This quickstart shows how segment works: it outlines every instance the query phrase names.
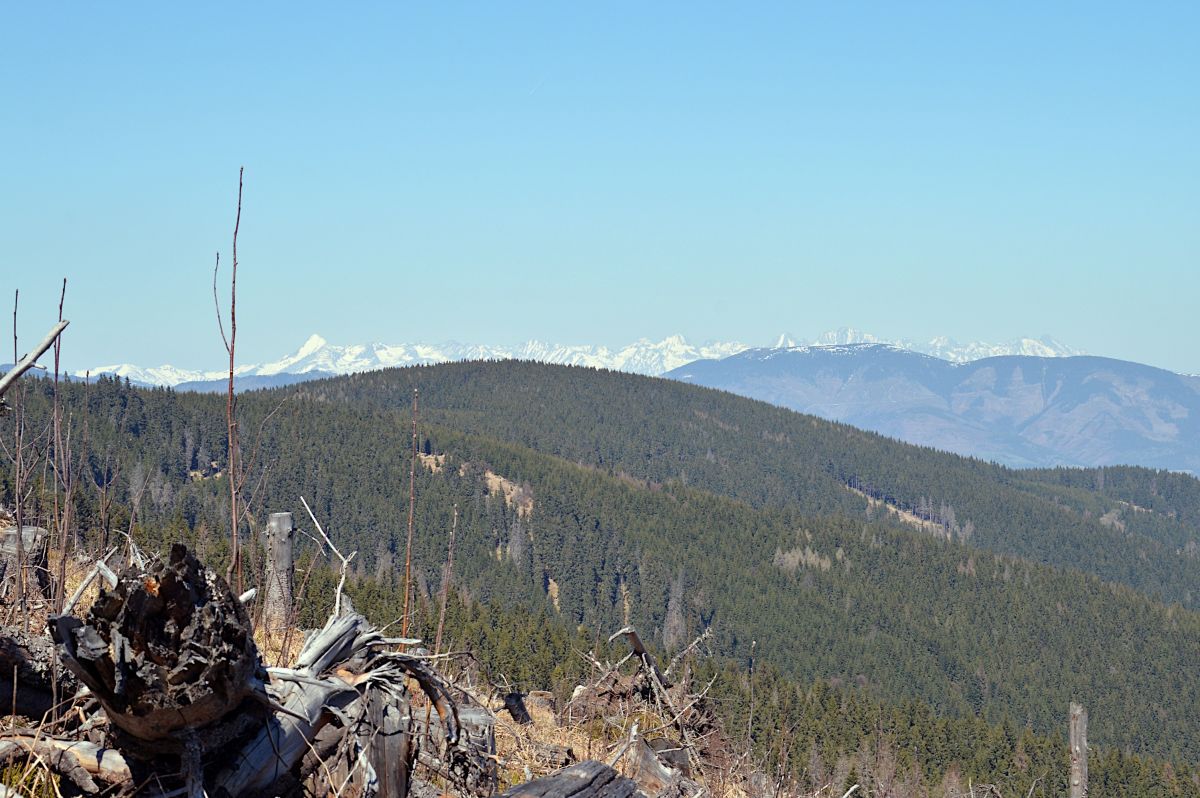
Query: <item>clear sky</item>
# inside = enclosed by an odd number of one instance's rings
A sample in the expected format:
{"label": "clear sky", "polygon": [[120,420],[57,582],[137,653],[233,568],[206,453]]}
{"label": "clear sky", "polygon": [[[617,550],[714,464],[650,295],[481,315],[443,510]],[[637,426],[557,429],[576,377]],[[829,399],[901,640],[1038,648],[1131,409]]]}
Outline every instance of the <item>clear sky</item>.
{"label": "clear sky", "polygon": [[515,3],[202,3],[12,3],[0,11],[0,148],[0,289],[22,289],[22,340],[39,339],[56,313],[59,280],[68,277],[66,357],[73,368],[116,362],[220,368],[222,350],[212,311],[211,272],[216,250],[228,261],[238,166],[247,168],[239,272],[240,361],[274,360],[317,331],[335,343],[455,340],[507,344],[527,339],[615,344],[672,334],[764,344],[784,329],[802,338],[847,324],[889,337],[993,340],[1047,334],[1091,352],[1200,373],[1200,3],[1111,3]]}

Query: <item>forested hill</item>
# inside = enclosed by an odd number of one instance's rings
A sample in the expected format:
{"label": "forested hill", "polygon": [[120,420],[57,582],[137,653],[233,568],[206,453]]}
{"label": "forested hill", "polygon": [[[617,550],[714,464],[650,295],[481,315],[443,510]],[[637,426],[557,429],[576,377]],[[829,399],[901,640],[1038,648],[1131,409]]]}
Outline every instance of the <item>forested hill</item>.
{"label": "forested hill", "polygon": [[[1067,701],[1080,700],[1090,708],[1094,744],[1200,762],[1200,613],[1155,601],[1135,588],[1173,590],[1188,599],[1195,485],[1130,470],[1095,490],[1097,474],[1018,473],[915,448],[729,395],[655,379],[561,367],[503,363],[449,365],[341,378],[241,396],[238,416],[250,472],[246,491],[259,524],[269,510],[296,509],[303,494],[342,546],[360,551],[361,575],[390,590],[405,536],[411,388],[421,387],[422,459],[417,474],[415,571],[424,596],[437,584],[453,505],[461,510],[455,579],[468,596],[483,601],[542,606],[569,624],[609,630],[631,621],[661,648],[673,649],[710,624],[720,653],[742,661],[755,639],[759,656],[793,679],[858,685],[886,702],[915,700],[939,714],[1011,721],[1046,734],[1059,733]],[[65,385],[62,400],[78,476],[75,512],[88,544],[103,546],[103,526],[193,542],[210,558],[222,557],[227,516],[224,397],[139,390],[107,379],[91,386]],[[49,412],[50,383],[31,380],[21,402],[31,429],[43,429]],[[0,500],[11,500],[11,474],[0,469]],[[1105,578],[1042,564],[1037,559],[1085,568]],[[10,437],[11,414],[0,421],[0,436]],[[1057,556],[1070,545],[1079,556]]]}
{"label": "forested hill", "polygon": [[614,372],[517,362],[465,363],[368,373],[305,384],[300,395],[380,409],[408,409],[413,387],[420,387],[422,411],[431,422],[508,441],[576,462],[654,484],[678,483],[746,501],[757,507],[795,507],[813,515],[843,514],[851,517],[894,516],[885,506],[904,511],[911,522],[986,549],[1057,566],[1078,569],[1190,607],[1200,606],[1200,557],[1196,556],[1200,481],[1186,476],[1126,467],[1111,484],[1140,485],[1137,502],[1095,487],[1106,469],[1048,472],[1073,476],[1018,471],[909,444],[730,394],[664,380]]}

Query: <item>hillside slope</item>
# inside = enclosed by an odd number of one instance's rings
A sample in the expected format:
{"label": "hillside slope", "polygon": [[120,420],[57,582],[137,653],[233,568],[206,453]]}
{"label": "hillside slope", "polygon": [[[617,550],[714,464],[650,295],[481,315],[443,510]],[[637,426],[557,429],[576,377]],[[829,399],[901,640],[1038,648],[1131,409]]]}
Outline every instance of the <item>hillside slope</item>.
{"label": "hillside slope", "polygon": [[[1186,548],[1200,537],[1200,526],[1171,512],[1171,500],[1161,499],[1155,512],[1140,513],[1118,499],[1028,478],[1025,473],[924,448],[739,397],[670,381],[611,372],[510,362],[458,364],[367,374],[305,384],[299,395],[381,409],[406,409],[414,387],[420,386],[425,418],[457,429],[509,441],[572,461],[653,483],[678,482],[763,507],[791,507],[815,515],[841,514],[864,519],[884,512],[881,502],[950,536],[990,550],[1056,566],[1078,569],[1187,606],[1200,606],[1200,560]],[[1186,477],[1174,502],[1198,501],[1200,481]]]}
{"label": "hillside slope", "polygon": [[[408,405],[413,385],[422,386],[422,461],[418,474],[416,571],[423,596],[437,584],[453,505],[461,512],[455,577],[470,596],[484,601],[541,603],[568,622],[593,630],[633,622],[665,649],[675,648],[697,629],[712,624],[720,653],[742,659],[755,640],[759,656],[795,678],[858,684],[888,700],[918,699],[941,713],[1011,720],[1048,733],[1059,728],[1066,701],[1083,700],[1092,711],[1095,743],[1200,761],[1200,615],[1084,574],[1000,553],[1000,547],[1079,548],[1075,560],[1146,589],[1153,573],[1185,594],[1193,559],[1164,543],[1169,534],[1195,535],[1188,522],[1194,480],[1171,486],[1158,507],[1128,511],[1154,520],[1137,534],[1098,521],[1090,505],[1125,501],[1086,489],[917,448],[729,395],[661,380],[525,364],[466,364],[342,378],[244,395],[240,410],[257,512],[295,508],[304,494],[343,548],[359,550],[363,574],[392,585],[403,550],[409,459]],[[87,450],[77,449],[83,480],[109,481],[118,500],[140,503],[139,516],[168,538],[191,538],[219,559],[228,488],[222,475],[197,467],[219,459],[225,433],[222,397],[135,390],[110,380],[63,390],[67,416],[88,424]],[[911,525],[868,503],[867,495],[892,506],[909,486],[979,514],[971,535],[962,508],[955,524]],[[76,508],[86,531],[97,525],[99,495],[85,481]],[[26,406],[32,421],[46,417],[48,385],[34,382]],[[882,492],[863,475],[896,485],[894,495]],[[108,519],[111,527],[130,523],[127,516]]]}

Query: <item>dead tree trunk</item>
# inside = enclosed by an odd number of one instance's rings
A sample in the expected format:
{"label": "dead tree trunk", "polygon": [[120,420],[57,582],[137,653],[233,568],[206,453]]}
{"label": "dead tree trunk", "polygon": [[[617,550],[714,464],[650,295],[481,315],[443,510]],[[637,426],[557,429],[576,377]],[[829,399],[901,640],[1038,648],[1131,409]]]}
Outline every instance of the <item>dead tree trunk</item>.
{"label": "dead tree trunk", "polygon": [[1087,783],[1088,779],[1087,746],[1087,711],[1082,705],[1072,702],[1069,706],[1069,729],[1070,771],[1069,794],[1070,798],[1086,798],[1088,790]]}
{"label": "dead tree trunk", "polygon": [[273,634],[286,629],[290,622],[293,603],[293,581],[294,577],[293,558],[294,526],[292,514],[287,512],[271,513],[265,532],[265,544],[267,555],[267,564],[264,576],[265,582],[262,603],[262,628]]}

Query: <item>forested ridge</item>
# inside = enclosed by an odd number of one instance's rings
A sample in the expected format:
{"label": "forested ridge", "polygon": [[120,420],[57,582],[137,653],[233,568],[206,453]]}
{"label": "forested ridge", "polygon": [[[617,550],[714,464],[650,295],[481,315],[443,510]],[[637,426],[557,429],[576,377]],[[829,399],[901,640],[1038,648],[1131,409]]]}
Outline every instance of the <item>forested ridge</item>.
{"label": "forested ridge", "polygon": [[[423,595],[432,593],[439,577],[452,505],[462,513],[455,577],[464,598],[457,628],[469,629],[470,606],[529,617],[531,646],[543,627],[562,630],[527,677],[554,678],[574,630],[612,630],[628,618],[667,651],[711,623],[719,654],[743,663],[754,639],[760,659],[785,685],[843,684],[882,713],[914,705],[937,723],[967,723],[1055,740],[1069,699],[1088,704],[1096,747],[1200,762],[1200,615],[1187,608],[1196,602],[1197,480],[1140,469],[1019,472],[923,449],[718,392],[624,374],[516,363],[451,365],[358,375],[240,396],[239,413],[255,513],[295,508],[304,494],[341,546],[361,551],[356,595],[381,615],[394,608],[395,559],[407,509],[410,389],[421,388],[421,450],[429,457],[418,470],[416,568]],[[106,379],[61,390],[79,467],[78,516],[89,537],[99,539],[104,487],[114,499],[108,527],[123,528],[136,504],[141,534],[194,539],[213,559],[225,557],[224,400],[220,397],[137,389]],[[33,426],[48,413],[49,382],[30,381],[23,401]],[[866,500],[865,494],[931,522],[918,529]],[[496,652],[494,658],[513,669],[520,657]],[[11,501],[11,474],[4,470],[3,501]]]}
{"label": "forested ridge", "polygon": [[[1140,475],[1145,494],[1158,494],[1135,505],[1155,511],[1143,513],[1111,494],[1082,491],[1080,483],[1048,479],[1045,472],[1024,472],[912,445],[723,392],[617,372],[510,362],[464,363],[360,374],[304,385],[300,394],[320,400],[391,409],[406,408],[411,388],[420,386],[428,418],[454,428],[519,443],[539,451],[654,483],[678,482],[747,501],[755,506],[795,506],[813,514],[865,515],[866,502],[843,488],[852,484],[898,507],[944,523],[947,531],[982,548],[1085,571],[1189,607],[1200,605],[1200,557],[1183,549],[1198,537],[1195,506],[1200,505],[1200,482],[1188,476],[1135,468],[1110,470]],[[1075,472],[1094,482],[1096,469]]]}

